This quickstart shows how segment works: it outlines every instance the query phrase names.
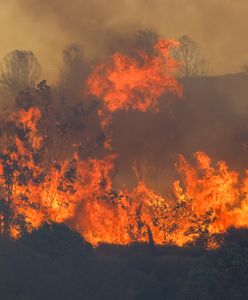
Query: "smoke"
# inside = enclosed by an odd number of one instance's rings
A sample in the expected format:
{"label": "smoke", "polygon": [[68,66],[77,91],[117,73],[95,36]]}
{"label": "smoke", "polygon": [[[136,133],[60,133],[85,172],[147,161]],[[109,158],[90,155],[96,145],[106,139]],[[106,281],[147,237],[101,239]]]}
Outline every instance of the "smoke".
{"label": "smoke", "polygon": [[181,153],[186,156],[188,160],[194,163],[192,154],[197,151],[204,151],[213,159],[213,163],[222,160],[227,161],[231,169],[236,170],[242,173],[248,164],[247,151],[248,142],[247,125],[247,94],[246,87],[248,78],[244,75],[233,76],[193,78],[182,81],[184,92],[183,101],[172,103],[169,108],[167,106],[163,107],[163,99],[161,99],[161,108],[159,113],[121,112],[114,116],[113,128],[114,136],[114,148],[119,154],[118,174],[116,184],[121,186],[124,181],[131,186],[137,181],[132,171],[134,163],[140,177],[157,190],[164,191],[170,184],[176,176],[174,164],[177,159],[177,154]]}
{"label": "smoke", "polygon": [[74,1],[72,6],[66,1],[61,1],[57,0],[53,1],[43,1],[19,0],[21,7],[25,12],[27,16],[42,23],[46,23],[46,19],[50,25],[53,21],[53,26],[49,27],[49,31],[57,30],[59,28],[60,33],[66,44],[75,41],[81,43],[84,47],[85,52],[88,57],[101,57],[105,55],[109,44],[111,44],[114,39],[123,35],[125,36],[129,33],[137,30],[142,27],[134,18],[128,16],[129,14],[129,8],[132,10],[129,3],[125,0],[120,6],[120,1],[99,1],[95,0],[91,1],[82,1],[78,0]]}
{"label": "smoke", "polygon": [[[192,0],[132,0],[70,0],[11,0],[6,3],[1,3],[0,18],[0,35],[3,40],[0,54],[3,55],[16,48],[31,50],[37,55],[43,67],[45,78],[55,80],[62,61],[62,50],[73,41],[82,44],[87,58],[101,58],[115,50],[128,48],[132,41],[133,34],[139,30],[147,29],[152,30],[162,36],[174,38],[187,34],[198,42],[213,71],[222,73],[239,71],[242,64],[248,61],[248,43],[246,39],[248,28],[248,4],[243,1],[210,0],[206,1]],[[158,178],[162,181],[156,184],[162,187],[165,177],[172,177],[173,162],[175,153],[183,153],[189,157],[194,151],[203,150],[216,160],[228,160],[233,168],[242,170],[247,163],[247,128],[245,116],[247,111],[246,100],[246,78],[216,79],[187,82],[185,90],[185,102],[163,110],[160,114],[142,113],[118,113],[114,120],[114,147],[120,155],[119,166],[119,173],[128,177],[131,172],[130,167],[136,161],[137,169],[144,168],[139,172],[152,178]],[[128,178],[119,177],[119,182],[127,182]],[[165,176],[157,173],[167,169]]]}
{"label": "smoke", "polygon": [[104,55],[109,42],[121,35],[127,35],[141,29],[151,29],[157,31],[160,35],[171,38],[176,38],[184,34],[188,34],[200,44],[204,55],[210,63],[212,71],[219,73],[240,71],[240,66],[248,60],[247,50],[248,46],[246,38],[248,29],[247,18],[248,4],[241,0],[233,1],[221,0],[217,1],[181,0],[177,1],[171,0],[138,0],[134,1],[128,0],[76,0],[72,1],[64,0],[45,1],[31,0],[11,0],[6,3],[1,3],[1,23],[0,36],[4,37],[1,56],[10,50],[23,48],[34,51],[45,66],[45,74],[53,78],[60,63],[61,51],[68,44],[72,42],[79,42],[83,44],[87,55],[92,56]]}

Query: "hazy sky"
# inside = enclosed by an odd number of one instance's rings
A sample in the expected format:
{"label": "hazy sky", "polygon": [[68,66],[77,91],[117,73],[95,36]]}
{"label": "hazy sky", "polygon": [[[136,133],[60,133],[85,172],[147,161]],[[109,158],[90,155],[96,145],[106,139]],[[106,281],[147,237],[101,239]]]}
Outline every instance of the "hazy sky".
{"label": "hazy sky", "polygon": [[83,44],[87,54],[98,53],[103,49],[105,41],[119,32],[128,32],[140,29],[150,29],[157,30],[162,36],[176,38],[183,34],[188,34],[200,44],[203,54],[209,62],[212,70],[216,73],[238,72],[242,64],[248,61],[248,0],[242,0],[0,0],[0,39],[1,43],[0,54],[1,58],[10,51],[14,49],[23,49],[32,50],[38,57],[43,67],[44,77],[52,78],[56,76],[61,60],[61,51],[68,43],[76,41]]}

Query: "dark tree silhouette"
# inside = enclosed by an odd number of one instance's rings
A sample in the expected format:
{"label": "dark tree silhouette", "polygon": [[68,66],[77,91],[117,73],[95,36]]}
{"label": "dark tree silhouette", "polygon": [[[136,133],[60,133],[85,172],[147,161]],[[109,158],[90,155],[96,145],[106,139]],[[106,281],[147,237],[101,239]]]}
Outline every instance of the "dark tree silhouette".
{"label": "dark tree silhouette", "polygon": [[59,83],[59,89],[61,90],[64,97],[71,97],[70,101],[77,100],[82,97],[83,82],[87,75],[89,70],[89,67],[85,59],[83,50],[79,44],[73,43],[66,47],[63,51],[63,62],[64,64],[60,74]]}
{"label": "dark tree silhouette", "polygon": [[14,94],[26,88],[34,87],[35,84],[39,79],[41,75],[41,67],[38,61],[33,52],[29,51],[19,50],[14,50],[5,56],[1,64],[0,69],[1,74],[0,79],[0,84],[10,89]]}
{"label": "dark tree silhouette", "polygon": [[147,30],[140,30],[131,35],[129,34],[127,35],[125,34],[112,37],[112,40],[109,41],[108,50],[111,54],[116,52],[120,52],[129,55],[137,56],[137,50],[142,51],[150,55],[152,55],[154,51],[154,46],[157,42],[159,38],[158,34],[156,31],[145,29]]}
{"label": "dark tree silhouette", "polygon": [[199,47],[197,43],[187,35],[183,35],[183,36],[179,38],[179,40],[180,46],[174,52],[175,58],[179,60],[180,64],[180,75],[184,77],[203,75],[207,72],[207,66],[206,62],[201,55]]}

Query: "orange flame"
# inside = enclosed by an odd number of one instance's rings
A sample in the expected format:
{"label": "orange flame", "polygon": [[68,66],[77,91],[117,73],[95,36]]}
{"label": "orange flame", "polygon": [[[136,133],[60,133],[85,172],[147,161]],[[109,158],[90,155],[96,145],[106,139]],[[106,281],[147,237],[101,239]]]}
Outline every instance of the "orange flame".
{"label": "orange flame", "polygon": [[[214,234],[225,232],[230,226],[241,227],[248,227],[248,169],[242,177],[236,172],[230,170],[226,162],[222,161],[213,163],[210,157],[203,152],[195,152],[195,164],[191,164],[180,154],[176,166],[179,176],[173,183],[169,193],[159,194],[148,187],[144,180],[139,179],[136,187],[132,190],[113,191],[111,175],[117,154],[110,154],[101,159],[91,158],[82,161],[76,152],[70,160],[58,161],[44,164],[40,156],[43,152],[43,138],[39,133],[39,122],[43,117],[40,109],[35,106],[27,110],[20,110],[14,117],[16,125],[19,129],[12,141],[11,147],[7,144],[0,158],[0,187],[2,196],[11,210],[11,235],[17,237],[22,233],[19,217],[23,217],[28,231],[38,227],[44,222],[64,222],[79,232],[88,241],[95,245],[102,243],[127,244],[138,241],[145,242],[152,238],[156,244],[175,244],[180,246],[203,237],[209,239],[209,244],[215,245],[211,239]],[[88,92],[102,99],[102,105],[99,114],[103,129],[109,132],[112,114],[118,110],[126,110],[133,109],[143,111],[158,111],[159,97],[168,91],[180,95],[181,89],[173,74],[178,64],[169,55],[169,47],[177,46],[177,42],[161,40],[154,48],[157,54],[150,56],[139,51],[137,59],[120,54],[116,54],[108,61],[96,67],[87,82]],[[2,223],[7,220],[6,213],[1,209],[0,233],[4,231]],[[105,147],[110,150],[111,142],[110,133]]]}
{"label": "orange flame", "polygon": [[[98,65],[89,77],[86,83],[87,84],[88,92],[102,100],[102,106],[99,110],[99,116],[102,127],[107,132],[112,121],[111,114],[119,110],[123,110],[127,111],[131,109],[143,112],[148,110],[159,111],[159,97],[167,92],[171,92],[179,96],[181,95],[181,88],[174,76],[178,66],[178,62],[171,57],[169,50],[173,47],[178,47],[178,42],[171,40],[160,40],[154,47],[155,55],[150,56],[143,52],[139,51],[136,58],[119,53],[114,54],[111,58],[103,63]],[[111,135],[107,134],[108,139],[105,145],[107,149],[111,149]]]}
{"label": "orange flame", "polygon": [[[165,244],[172,243],[180,246],[198,239],[203,226],[209,222],[208,231],[209,235],[225,232],[230,226],[243,227],[248,225],[248,169],[242,179],[237,172],[229,170],[228,165],[222,161],[213,164],[210,158],[203,152],[195,153],[196,165],[190,164],[183,155],[179,156],[177,167],[181,179],[177,179],[173,184],[171,193],[165,196],[157,193],[149,188],[144,181],[139,180],[137,187],[131,191],[123,190],[117,193],[113,192],[111,176],[116,155],[112,154],[101,160],[96,159],[80,160],[76,153],[71,161],[55,162],[47,169],[45,175],[42,165],[36,164],[32,156],[32,149],[27,147],[27,141],[16,138],[15,142],[18,149],[11,154],[6,163],[18,160],[18,166],[13,173],[13,183],[11,189],[11,207],[15,216],[22,215],[29,225],[29,230],[36,228],[44,222],[65,222],[78,231],[90,242],[94,245],[102,243],[129,244],[136,241],[143,242],[148,242],[148,227],[156,244]],[[31,130],[28,135],[29,144],[36,150],[38,137],[37,123],[41,115],[36,109],[32,108],[18,119],[21,124]],[[32,171],[32,178],[23,183],[20,179],[20,170]],[[0,169],[1,173],[1,186],[6,186],[6,179],[4,174],[5,162],[1,159]],[[19,236],[18,226],[13,225],[11,230],[13,236]],[[44,176],[42,180],[35,182],[40,175]]]}

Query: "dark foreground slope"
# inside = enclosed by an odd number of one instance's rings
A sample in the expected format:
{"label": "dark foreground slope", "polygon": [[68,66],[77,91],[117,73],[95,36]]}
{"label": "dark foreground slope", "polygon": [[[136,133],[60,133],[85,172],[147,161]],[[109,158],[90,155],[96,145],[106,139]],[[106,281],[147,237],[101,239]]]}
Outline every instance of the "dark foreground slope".
{"label": "dark foreground slope", "polygon": [[0,281],[1,299],[8,300],[22,299],[29,300],[49,299],[53,300],[72,299],[143,299],[164,299],[247,299],[248,285],[248,233],[244,230],[231,230],[226,241],[220,249],[211,251],[193,248],[158,247],[152,253],[147,245],[133,245],[129,247],[104,245],[94,249],[84,241],[78,235],[62,225],[43,226],[44,227],[18,241],[12,241],[0,240]]}

